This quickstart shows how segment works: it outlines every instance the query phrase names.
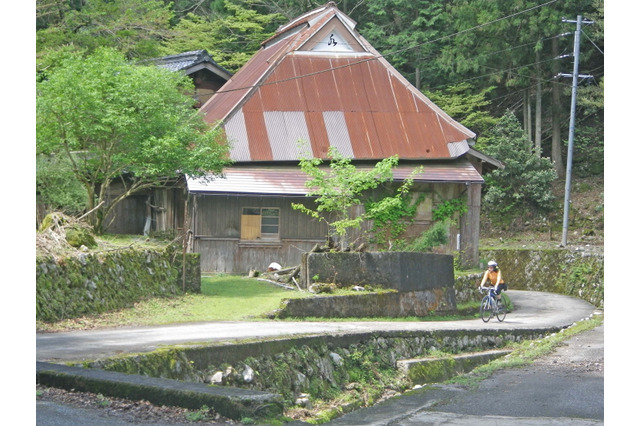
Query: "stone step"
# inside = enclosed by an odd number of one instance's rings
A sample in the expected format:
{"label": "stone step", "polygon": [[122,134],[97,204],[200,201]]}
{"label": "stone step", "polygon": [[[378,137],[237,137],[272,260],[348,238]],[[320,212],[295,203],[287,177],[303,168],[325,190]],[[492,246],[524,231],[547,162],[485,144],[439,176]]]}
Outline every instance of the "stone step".
{"label": "stone step", "polygon": [[157,405],[174,406],[191,409],[200,409],[204,404],[227,418],[238,420],[247,417],[255,419],[273,417],[282,415],[284,407],[283,399],[280,395],[266,392],[231,387],[210,385],[198,383],[128,374],[97,369],[76,367],[36,361],[36,379],[38,384],[69,390],[88,392],[138,401],[145,400]]}
{"label": "stone step", "polygon": [[398,369],[402,371],[414,385],[421,384],[442,382],[450,379],[458,375],[466,373],[478,366],[509,354],[512,351],[504,350],[493,350],[487,351],[439,357],[431,357],[401,360],[397,361],[396,365]]}

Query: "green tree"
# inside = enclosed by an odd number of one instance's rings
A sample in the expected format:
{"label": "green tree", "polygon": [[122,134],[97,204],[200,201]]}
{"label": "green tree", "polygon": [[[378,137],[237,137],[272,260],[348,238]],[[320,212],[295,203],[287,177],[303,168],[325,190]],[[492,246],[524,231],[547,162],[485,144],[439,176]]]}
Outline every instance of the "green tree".
{"label": "green tree", "polygon": [[391,195],[392,190],[382,191],[376,196],[372,196],[365,204],[366,213],[365,217],[373,223],[370,231],[371,237],[371,241],[379,245],[386,244],[390,248],[395,246],[398,240],[405,232],[409,223],[412,222],[419,205],[425,198],[424,193],[415,199],[410,191],[413,184],[413,177],[415,173],[423,170],[422,166],[414,170],[414,172],[395,190],[395,195]]}
{"label": "green tree", "polygon": [[174,15],[169,5],[165,5],[162,0],[68,0],[41,0],[37,5],[37,20],[41,28],[36,31],[36,50],[38,71],[50,70],[57,62],[49,57],[59,51],[91,52],[102,47],[112,47],[120,51],[129,59],[141,59],[159,56],[162,41],[169,36],[171,23]]}
{"label": "green tree", "polygon": [[[301,168],[309,177],[305,184],[310,190],[308,196],[315,197],[316,209],[311,209],[299,203],[292,203],[293,209],[301,211],[320,221],[327,223],[331,235],[339,239],[343,248],[350,244],[347,240],[347,231],[353,228],[357,230],[365,219],[364,215],[353,217],[351,213],[352,208],[363,204],[362,199],[363,193],[368,190],[374,189],[384,182],[391,181],[393,177],[393,169],[398,163],[398,157],[394,156],[382,160],[369,170],[359,169],[351,163],[350,159],[341,155],[335,147],[331,147],[328,154],[330,161],[329,168],[322,167],[323,161],[318,158],[308,158],[300,160],[299,164]],[[379,209],[376,213],[380,214],[385,205],[390,209],[398,202],[387,198],[378,201]]]}
{"label": "green tree", "polygon": [[441,43],[436,41],[450,26],[448,16],[445,12],[445,0],[371,0],[366,3],[367,10],[362,12],[363,16],[366,20],[362,22],[359,31],[389,62],[420,90],[425,82],[427,86],[432,86],[433,82],[442,80],[443,74],[441,68],[435,67],[435,61],[442,47]]}
{"label": "green tree", "polygon": [[548,158],[540,157],[533,151],[520,123],[513,113],[507,112],[500,120],[496,127],[488,133],[485,150],[490,155],[502,161],[505,165],[504,169],[498,169],[486,175],[486,191],[483,202],[483,208],[491,216],[513,215],[532,211],[542,213],[547,212],[553,209],[555,200],[551,190],[551,184],[557,176],[551,162]]}
{"label": "green tree", "polygon": [[495,87],[489,87],[479,90],[474,88],[468,83],[461,83],[449,87],[445,90],[425,91],[425,95],[454,119],[466,127],[473,130],[477,134],[478,138],[488,130],[496,125],[498,121],[486,108],[492,103],[488,98],[491,92]]}
{"label": "green tree", "polygon": [[[199,176],[209,171],[218,173],[224,164],[228,149],[217,131],[211,130],[197,111],[192,108],[194,100],[186,95],[192,87],[191,81],[183,75],[153,66],[137,66],[129,64],[121,54],[112,49],[104,48],[85,58],[77,55],[68,58],[45,80],[37,84],[36,115],[36,152],[64,157],[71,162],[74,175],[85,188],[91,213],[89,219],[96,232],[104,232],[105,218],[122,199],[138,191],[172,182],[181,174]],[[116,180],[124,185],[123,194],[106,204],[109,187]]]}
{"label": "green tree", "polygon": [[68,215],[79,215],[88,207],[87,194],[82,184],[76,178],[73,171],[72,164],[66,157],[56,156],[36,155],[36,201],[39,205],[43,206],[46,211],[61,211]]}
{"label": "green tree", "polygon": [[249,60],[260,48],[261,43],[273,34],[278,24],[285,21],[284,16],[277,14],[261,14],[245,6],[251,6],[252,2],[242,5],[226,0],[208,17],[189,13],[176,25],[171,34],[164,43],[164,52],[170,54],[193,50],[206,49],[219,64],[230,71],[235,72]]}

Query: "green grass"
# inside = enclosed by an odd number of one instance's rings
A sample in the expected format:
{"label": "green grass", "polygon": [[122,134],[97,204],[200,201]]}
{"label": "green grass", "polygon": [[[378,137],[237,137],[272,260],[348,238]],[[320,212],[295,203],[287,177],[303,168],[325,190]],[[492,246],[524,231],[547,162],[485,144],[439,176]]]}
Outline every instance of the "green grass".
{"label": "green grass", "polygon": [[[155,298],[135,303],[133,307],[98,315],[64,320],[54,323],[45,323],[38,321],[36,325],[37,331],[46,332],[128,326],[142,326],[161,325],[192,322],[223,321],[266,321],[268,314],[278,309],[284,299],[311,297],[318,297],[314,294],[306,291],[290,290],[268,282],[244,276],[226,275],[202,276],[201,294],[187,294],[172,298]],[[305,321],[433,321],[441,321],[466,319],[477,315],[478,302],[474,302],[473,315],[453,315],[441,316],[434,314],[424,318],[414,317],[392,318],[385,317],[369,318],[304,318]],[[354,294],[353,290],[336,290],[332,295]],[[328,294],[319,294],[320,298]]]}
{"label": "green grass", "polygon": [[156,298],[136,303],[133,307],[94,316],[88,316],[60,321],[52,324],[37,322],[37,331],[56,331],[105,327],[162,325],[176,323],[214,321],[227,321],[260,320],[265,314],[278,309],[282,300],[288,298],[313,297],[312,293],[286,289],[276,285],[246,277],[226,275],[202,277],[201,294],[188,294],[174,298]]}

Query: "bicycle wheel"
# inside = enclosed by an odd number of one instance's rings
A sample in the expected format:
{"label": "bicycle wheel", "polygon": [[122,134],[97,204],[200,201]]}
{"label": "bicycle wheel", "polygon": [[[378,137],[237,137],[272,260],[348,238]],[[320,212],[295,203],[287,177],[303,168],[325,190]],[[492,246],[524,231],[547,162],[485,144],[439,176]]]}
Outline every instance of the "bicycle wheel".
{"label": "bicycle wheel", "polygon": [[497,305],[496,310],[496,318],[501,322],[505,319],[507,311],[506,307],[503,302],[499,302]]}
{"label": "bicycle wheel", "polygon": [[486,323],[490,320],[493,313],[493,308],[491,302],[491,300],[489,296],[485,296],[481,301],[480,312],[482,320]]}

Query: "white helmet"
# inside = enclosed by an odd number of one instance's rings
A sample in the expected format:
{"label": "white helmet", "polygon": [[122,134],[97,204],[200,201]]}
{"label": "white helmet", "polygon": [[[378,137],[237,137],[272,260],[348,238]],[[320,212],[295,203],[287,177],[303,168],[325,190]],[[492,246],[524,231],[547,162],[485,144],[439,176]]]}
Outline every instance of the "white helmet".
{"label": "white helmet", "polygon": [[497,262],[492,260],[493,261],[489,261],[488,263],[488,267],[489,266],[497,267],[498,266]]}

